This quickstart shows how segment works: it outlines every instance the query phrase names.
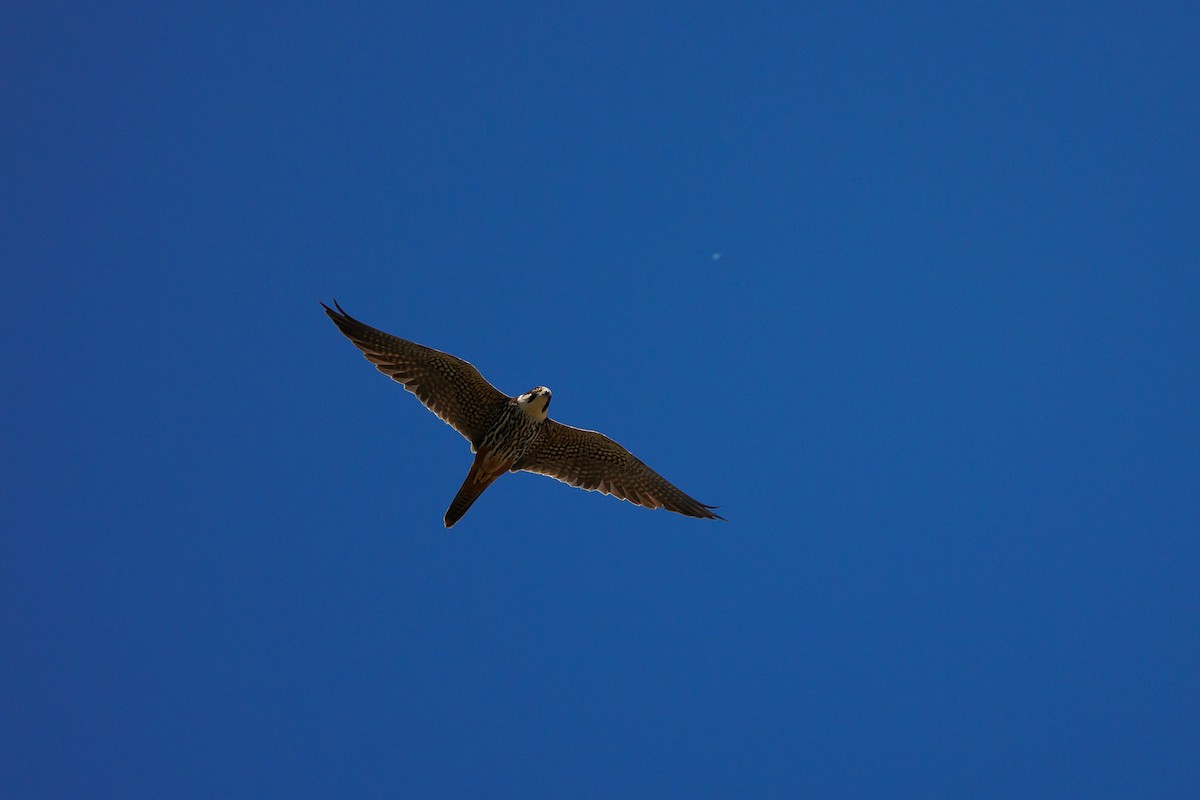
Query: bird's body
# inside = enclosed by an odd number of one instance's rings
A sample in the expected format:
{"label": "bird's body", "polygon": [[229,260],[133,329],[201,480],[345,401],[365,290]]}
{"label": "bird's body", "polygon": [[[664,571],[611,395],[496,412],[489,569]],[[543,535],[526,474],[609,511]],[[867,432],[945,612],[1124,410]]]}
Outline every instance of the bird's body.
{"label": "bird's body", "polygon": [[712,510],[679,490],[615,442],[602,434],[563,425],[547,418],[551,392],[544,385],[510,398],[489,384],[472,365],[456,357],[380,331],[346,314],[336,302],[334,310],[322,304],[329,317],[378,369],[404,385],[431,410],[467,438],[475,454],[469,473],[445,514],[445,527],[452,527],[491,483],[508,471],[529,471],[550,476],[577,487],[609,494],[649,508],[663,508],[693,517],[720,519]]}
{"label": "bird's body", "polygon": [[543,386],[523,395],[512,399],[500,412],[485,435],[476,452],[473,464],[462,486],[446,513],[445,523],[448,528],[458,521],[487,486],[513,467],[537,437],[547,418],[550,391]]}

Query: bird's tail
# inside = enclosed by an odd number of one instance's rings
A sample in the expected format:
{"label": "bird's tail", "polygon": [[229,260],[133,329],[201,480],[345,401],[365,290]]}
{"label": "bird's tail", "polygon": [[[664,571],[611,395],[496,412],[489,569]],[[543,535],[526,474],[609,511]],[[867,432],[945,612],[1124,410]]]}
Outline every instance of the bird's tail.
{"label": "bird's tail", "polygon": [[493,468],[489,469],[483,453],[477,453],[471,468],[462,485],[449,507],[444,518],[445,527],[450,528],[461,518],[475,501],[490,484],[507,471],[507,466],[497,470]]}

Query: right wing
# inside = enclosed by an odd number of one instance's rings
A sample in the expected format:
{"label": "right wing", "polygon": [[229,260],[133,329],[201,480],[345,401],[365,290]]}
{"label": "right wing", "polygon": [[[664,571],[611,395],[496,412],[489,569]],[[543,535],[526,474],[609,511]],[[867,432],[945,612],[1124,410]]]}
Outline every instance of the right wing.
{"label": "right wing", "polygon": [[396,337],[365,324],[346,313],[335,301],[335,310],[321,303],[327,314],[345,336],[383,373],[400,383],[427,407],[471,442],[473,449],[477,448],[489,428],[509,398],[489,383],[473,365],[455,356]]}

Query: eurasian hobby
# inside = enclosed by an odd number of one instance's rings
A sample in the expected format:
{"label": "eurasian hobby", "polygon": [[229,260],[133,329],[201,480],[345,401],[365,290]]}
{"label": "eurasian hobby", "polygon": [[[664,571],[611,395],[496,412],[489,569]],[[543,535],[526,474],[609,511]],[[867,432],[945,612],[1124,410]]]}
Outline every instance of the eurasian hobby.
{"label": "eurasian hobby", "polygon": [[543,385],[511,398],[492,386],[473,365],[459,358],[382,332],[348,315],[335,301],[335,310],[321,303],[331,320],[377,369],[398,382],[469,441],[475,457],[467,477],[444,516],[445,527],[452,527],[486,488],[505,472],[522,470],[546,475],[577,487],[614,496],[648,508],[660,508],[697,518],[720,519],[711,509],[684,493],[606,435],[564,425],[547,418],[551,392]]}

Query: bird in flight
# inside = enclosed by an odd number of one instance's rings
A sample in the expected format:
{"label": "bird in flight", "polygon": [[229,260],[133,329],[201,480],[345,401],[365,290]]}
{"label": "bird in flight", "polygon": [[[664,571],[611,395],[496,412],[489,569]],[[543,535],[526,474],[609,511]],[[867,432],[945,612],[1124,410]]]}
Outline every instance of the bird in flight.
{"label": "bird in flight", "polygon": [[452,527],[491,483],[508,471],[527,471],[546,475],[576,487],[611,495],[648,508],[660,508],[696,518],[721,519],[710,506],[700,503],[663,478],[615,441],[600,433],[564,425],[548,418],[551,391],[543,385],[511,398],[492,386],[473,365],[452,355],[387,334],[350,316],[335,302],[333,308],[321,303],[330,319],[379,371],[394,379],[469,441],[475,457],[467,476],[444,516],[445,527]]}

